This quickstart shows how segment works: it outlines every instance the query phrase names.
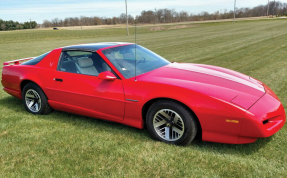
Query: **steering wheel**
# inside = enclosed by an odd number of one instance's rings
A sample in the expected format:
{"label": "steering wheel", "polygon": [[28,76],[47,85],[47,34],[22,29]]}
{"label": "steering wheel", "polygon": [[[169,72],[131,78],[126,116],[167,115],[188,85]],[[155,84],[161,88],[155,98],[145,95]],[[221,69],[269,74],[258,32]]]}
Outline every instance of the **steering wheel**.
{"label": "steering wheel", "polygon": [[66,54],[67,58],[72,61],[76,61],[68,54]]}
{"label": "steering wheel", "polygon": [[72,57],[66,52],[65,51],[63,61],[69,61],[67,60],[74,61]]}
{"label": "steering wheel", "polygon": [[145,57],[141,57],[136,63],[136,64],[141,63],[139,62],[143,60],[145,64],[146,60]]}

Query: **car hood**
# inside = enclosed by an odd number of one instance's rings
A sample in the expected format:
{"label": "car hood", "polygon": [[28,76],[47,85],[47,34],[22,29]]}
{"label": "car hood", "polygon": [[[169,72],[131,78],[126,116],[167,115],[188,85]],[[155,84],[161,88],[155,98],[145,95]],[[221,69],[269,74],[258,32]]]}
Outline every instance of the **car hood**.
{"label": "car hood", "polygon": [[170,64],[148,73],[138,77],[143,80],[148,80],[152,82],[162,83],[170,85],[178,86],[182,88],[186,88],[221,100],[227,101],[242,107],[246,109],[250,108],[257,100],[265,94],[264,86],[261,82],[241,73],[227,69],[219,67],[208,65],[199,64],[183,63],[172,63]]}

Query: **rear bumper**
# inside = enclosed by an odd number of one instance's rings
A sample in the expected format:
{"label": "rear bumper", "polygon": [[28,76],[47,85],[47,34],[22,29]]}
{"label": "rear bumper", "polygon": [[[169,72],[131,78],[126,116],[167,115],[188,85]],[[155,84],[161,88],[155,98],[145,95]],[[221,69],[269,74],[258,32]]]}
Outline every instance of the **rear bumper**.
{"label": "rear bumper", "polygon": [[280,101],[270,95],[270,94],[267,93],[257,102],[246,112],[245,117],[243,121],[241,130],[240,135],[241,137],[254,138],[259,138],[268,137],[274,134],[280,130],[284,125],[286,121],[286,115],[283,106]]}
{"label": "rear bumper", "polygon": [[5,87],[2,89],[9,94],[20,99],[22,99],[21,92],[15,90],[9,89]]}

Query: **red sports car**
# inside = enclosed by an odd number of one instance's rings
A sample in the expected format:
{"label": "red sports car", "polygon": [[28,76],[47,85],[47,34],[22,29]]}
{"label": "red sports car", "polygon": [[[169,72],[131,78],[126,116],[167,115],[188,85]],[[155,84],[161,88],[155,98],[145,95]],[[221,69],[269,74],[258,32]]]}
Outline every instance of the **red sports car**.
{"label": "red sports car", "polygon": [[34,114],[49,114],[53,109],[116,122],[142,129],[146,125],[152,138],[165,142],[180,145],[187,145],[194,139],[197,134],[201,134],[202,140],[207,141],[236,144],[251,143],[262,137],[269,137],[281,129],[286,121],[285,111],[280,101],[273,91],[261,82],[248,76],[228,69],[208,65],[184,63],[172,63],[143,47],[135,44],[127,43],[95,43],[91,44],[84,44],[58,48],[37,57],[5,62],[2,75],[2,84],[6,92],[23,100],[26,110]]}

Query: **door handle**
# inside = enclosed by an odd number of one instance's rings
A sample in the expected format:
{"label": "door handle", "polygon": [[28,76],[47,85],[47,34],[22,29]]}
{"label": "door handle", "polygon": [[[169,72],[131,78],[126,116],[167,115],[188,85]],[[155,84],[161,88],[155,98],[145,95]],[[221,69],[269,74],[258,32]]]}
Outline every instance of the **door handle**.
{"label": "door handle", "polygon": [[62,82],[63,82],[63,79],[54,78],[53,80],[55,81]]}

